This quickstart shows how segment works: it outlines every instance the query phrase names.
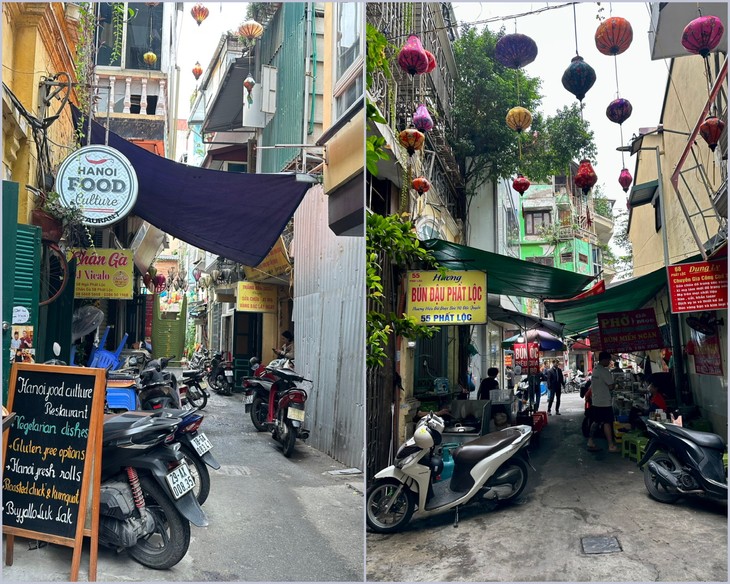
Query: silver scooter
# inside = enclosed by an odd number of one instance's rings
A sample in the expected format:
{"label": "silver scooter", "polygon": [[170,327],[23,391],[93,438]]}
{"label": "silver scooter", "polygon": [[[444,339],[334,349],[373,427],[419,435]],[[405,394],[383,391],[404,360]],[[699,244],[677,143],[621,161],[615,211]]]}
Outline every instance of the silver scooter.
{"label": "silver scooter", "polygon": [[395,463],[376,474],[374,483],[366,492],[366,519],[368,527],[375,532],[388,533],[400,530],[413,518],[426,517],[455,509],[455,527],[458,523],[459,506],[479,500],[496,502],[514,500],[521,494],[527,484],[529,459],[526,449],[532,433],[530,426],[520,425],[487,434],[453,449],[454,468],[450,481],[436,481],[443,467],[443,460],[434,452],[441,442],[444,420],[431,412],[419,421],[413,436],[398,449]]}

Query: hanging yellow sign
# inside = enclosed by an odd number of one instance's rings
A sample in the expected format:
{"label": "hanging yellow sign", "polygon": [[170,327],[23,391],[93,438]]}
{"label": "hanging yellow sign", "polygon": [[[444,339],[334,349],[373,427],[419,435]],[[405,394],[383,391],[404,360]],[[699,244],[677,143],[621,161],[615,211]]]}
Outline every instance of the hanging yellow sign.
{"label": "hanging yellow sign", "polygon": [[84,298],[125,300],[133,298],[133,285],[134,281],[133,270],[133,254],[132,250],[102,249],[97,248],[89,249],[70,248],[67,252],[67,257],[69,261],[75,257],[77,261],[76,268],[75,293],[74,297],[78,299]]}
{"label": "hanging yellow sign", "polygon": [[[271,250],[261,263],[254,267],[244,266],[244,273],[248,281],[261,281],[272,277],[283,276],[291,271],[291,263],[281,236]],[[283,280],[288,281],[288,275]]]}
{"label": "hanging yellow sign", "polygon": [[437,271],[408,271],[406,314],[421,324],[436,325],[483,324],[487,323],[487,274],[479,271],[448,271],[444,273]]}
{"label": "hanging yellow sign", "polygon": [[274,286],[245,281],[238,281],[237,294],[236,310],[245,312],[270,313],[276,313],[277,309],[278,291],[278,287]]}

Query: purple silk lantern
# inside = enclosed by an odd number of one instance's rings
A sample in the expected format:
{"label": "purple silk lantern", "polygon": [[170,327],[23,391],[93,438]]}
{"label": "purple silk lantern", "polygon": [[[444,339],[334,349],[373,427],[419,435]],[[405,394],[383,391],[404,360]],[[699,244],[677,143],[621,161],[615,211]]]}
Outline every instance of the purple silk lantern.
{"label": "purple silk lantern", "polygon": [[633,178],[627,168],[622,168],[618,181],[623,189],[624,192],[627,192],[630,185],[631,185]]}
{"label": "purple silk lantern", "polygon": [[423,47],[419,38],[415,35],[410,35],[406,43],[400,51],[398,55],[398,63],[400,67],[411,75],[426,73],[429,63],[428,57]]}
{"label": "purple silk lantern", "polygon": [[429,113],[425,104],[420,104],[416,110],[415,114],[413,116],[413,124],[419,131],[423,132],[427,132],[433,129],[434,125],[433,121]]}
{"label": "purple silk lantern", "polygon": [[701,16],[690,22],[684,29],[682,36],[681,42],[685,49],[692,53],[701,55],[704,58],[708,56],[710,52],[716,48],[720,41],[724,33],[724,27],[720,19],[715,16],[710,15],[706,16]]}
{"label": "purple silk lantern", "polygon": [[571,63],[564,73],[561,80],[563,85],[567,90],[575,95],[580,102],[583,99],[588,90],[592,87],[596,80],[596,74],[592,67],[585,62],[582,57],[577,55],[571,59]]}
{"label": "purple silk lantern", "polygon": [[538,53],[538,49],[535,41],[526,35],[516,33],[504,35],[496,44],[494,56],[499,63],[508,68],[517,69],[521,68],[534,61]]}
{"label": "purple silk lantern", "polygon": [[632,105],[627,99],[619,98],[609,104],[606,111],[606,115],[610,121],[619,124],[621,124],[631,116],[632,110]]}

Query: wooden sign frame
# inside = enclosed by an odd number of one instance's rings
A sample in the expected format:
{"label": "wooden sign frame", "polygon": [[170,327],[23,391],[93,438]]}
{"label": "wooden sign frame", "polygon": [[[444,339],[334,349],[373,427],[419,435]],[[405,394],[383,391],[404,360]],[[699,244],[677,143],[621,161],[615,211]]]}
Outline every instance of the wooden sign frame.
{"label": "wooden sign frame", "polygon": [[[64,376],[92,378],[93,382],[86,447],[82,474],[74,537],[63,537],[56,534],[22,528],[12,525],[3,525],[2,531],[6,536],[6,565],[13,565],[14,537],[19,536],[44,541],[73,548],[73,554],[70,581],[77,581],[81,557],[84,535],[91,539],[88,581],[96,581],[98,545],[100,486],[101,478],[101,458],[104,408],[106,385],[106,373],[104,369],[20,363],[13,363],[9,383],[8,410],[22,415],[23,393],[16,394],[18,376],[24,371],[32,373],[50,375],[62,380]],[[8,444],[12,430],[3,433],[3,473],[6,465]],[[12,502],[13,494],[3,490],[3,514],[8,501]],[[86,527],[87,521],[87,513],[90,513],[90,527]],[[61,403],[63,396],[60,396],[54,403]],[[63,388],[63,381],[56,387]],[[32,423],[36,423],[35,417]]]}

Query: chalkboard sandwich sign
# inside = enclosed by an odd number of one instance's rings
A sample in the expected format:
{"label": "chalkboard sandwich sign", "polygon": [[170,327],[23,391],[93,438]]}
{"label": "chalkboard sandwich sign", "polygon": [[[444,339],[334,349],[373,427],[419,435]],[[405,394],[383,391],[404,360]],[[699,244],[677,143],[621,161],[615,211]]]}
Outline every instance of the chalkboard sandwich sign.
{"label": "chalkboard sandwich sign", "polygon": [[[77,581],[83,535],[91,536],[92,547],[88,580],[95,580],[98,533],[98,510],[105,375],[104,369],[18,363],[14,363],[10,374],[8,409],[16,414],[15,424],[3,435],[3,507],[2,511],[3,533],[7,534],[6,565],[12,565],[14,536],[46,541],[74,548],[70,580]],[[91,501],[91,529],[86,529],[87,503]]]}

